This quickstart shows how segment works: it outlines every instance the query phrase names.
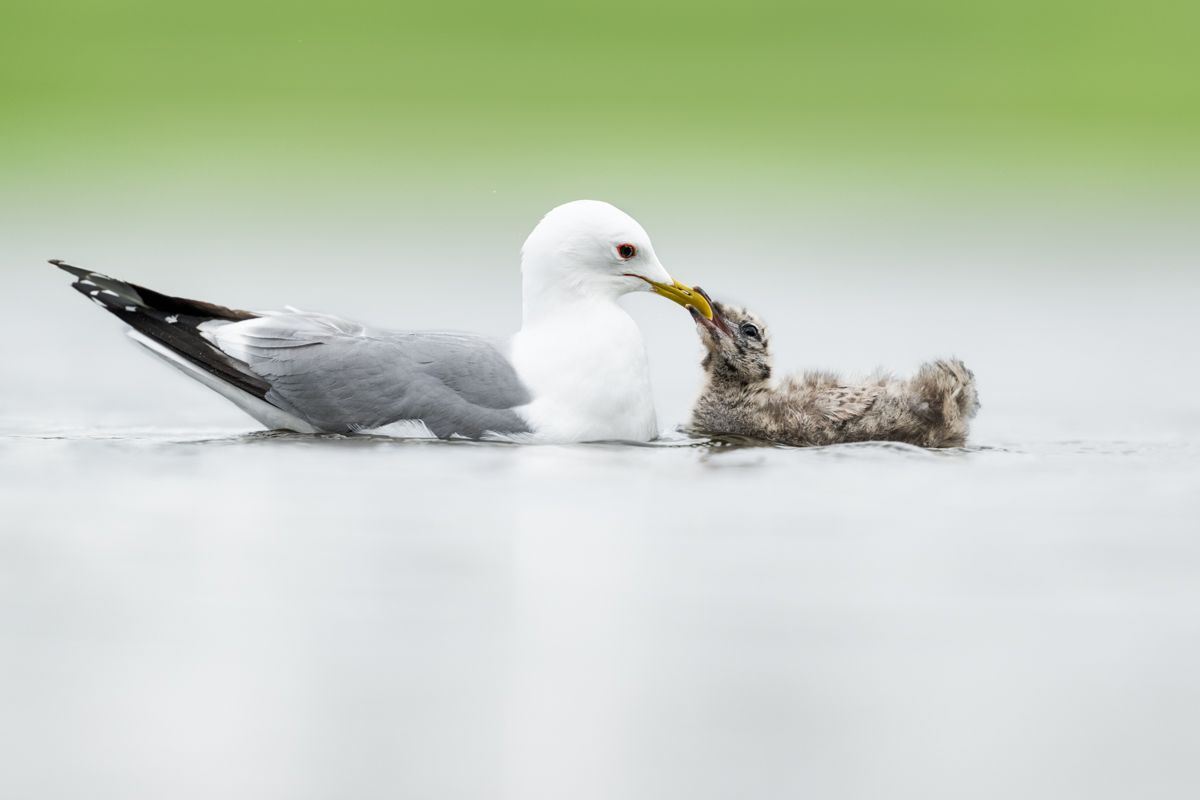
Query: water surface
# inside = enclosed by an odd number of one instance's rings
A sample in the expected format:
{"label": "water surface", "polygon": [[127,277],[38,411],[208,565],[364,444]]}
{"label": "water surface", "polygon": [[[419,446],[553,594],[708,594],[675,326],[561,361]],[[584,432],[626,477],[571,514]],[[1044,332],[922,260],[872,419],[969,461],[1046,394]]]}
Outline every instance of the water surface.
{"label": "water surface", "polygon": [[[754,307],[771,325],[780,367],[911,371],[921,360],[957,354],[977,373],[983,405],[967,449],[938,452],[887,444],[801,450],[716,444],[673,437],[658,445],[515,446],[258,433],[236,409],[123,341],[118,323],[81,299],[43,259],[61,257],[169,292],[255,309],[292,304],[395,327],[468,329],[502,336],[520,325],[517,250],[530,225],[553,204],[599,191],[583,181],[522,195],[460,192],[424,208],[421,185],[375,197],[347,185],[291,204],[268,182],[238,202],[192,200],[183,184],[111,204],[47,187],[45,205],[10,191],[3,199],[5,305],[0,338],[0,798],[598,798],[1065,798],[1192,797],[1200,783],[1200,440],[1195,203],[1141,203],[1108,211],[1039,197],[1004,208],[948,202],[930,211],[900,193],[850,201],[816,188],[804,204],[732,203],[723,184],[685,205],[647,190],[612,198],[640,217],[673,275]],[[686,313],[654,297],[627,300],[645,334],[662,428],[683,420],[699,380],[700,347]]]}
{"label": "water surface", "polygon": [[1200,660],[1200,543],[1196,536],[1200,446],[1188,441],[999,442],[937,453],[900,445],[855,445],[803,450],[722,445],[676,437],[660,445],[523,446],[248,433],[234,429],[32,429],[12,422],[0,438],[4,533],[0,539],[1,743],[11,796],[332,797],[789,797],[976,796],[1182,796],[1200,780],[1195,760]]}

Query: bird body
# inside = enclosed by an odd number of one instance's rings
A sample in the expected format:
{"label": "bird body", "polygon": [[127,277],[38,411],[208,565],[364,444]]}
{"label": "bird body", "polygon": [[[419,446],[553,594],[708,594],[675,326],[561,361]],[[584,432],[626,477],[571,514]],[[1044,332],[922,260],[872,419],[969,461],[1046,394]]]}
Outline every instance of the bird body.
{"label": "bird body", "polygon": [[632,218],[605,202],[576,201],[551,210],[531,233],[522,250],[523,327],[509,343],[498,343],[487,337],[464,333],[381,330],[325,314],[294,311],[252,312],[175,297],[60,262],[51,262],[77,277],[73,287],[130,325],[134,339],[196,380],[221,394],[268,428],[310,432],[352,433],[405,428],[444,438],[509,437],[542,441],[649,440],[658,435],[644,347],[638,326],[616,301],[628,292],[652,291],[678,303],[709,309],[706,300],[671,278],[657,259],[647,234]]}
{"label": "bird body", "polygon": [[640,330],[632,318],[616,303],[584,300],[564,306],[564,313],[529,322],[514,337],[511,344],[511,363],[532,397],[529,403],[516,409],[525,423],[543,439],[551,441],[652,440],[658,431],[647,360]]}
{"label": "bird body", "polygon": [[773,379],[767,332],[762,320],[744,310],[713,302],[713,320],[697,315],[697,325],[707,349],[704,361],[706,383],[693,408],[690,426],[695,432],[711,435],[736,435],[797,446],[808,446],[871,441],[893,441],[934,448],[963,446],[979,404],[973,374],[958,359],[940,360],[922,365],[910,380],[879,373],[866,381],[849,382],[830,372],[809,372],[779,380]]}

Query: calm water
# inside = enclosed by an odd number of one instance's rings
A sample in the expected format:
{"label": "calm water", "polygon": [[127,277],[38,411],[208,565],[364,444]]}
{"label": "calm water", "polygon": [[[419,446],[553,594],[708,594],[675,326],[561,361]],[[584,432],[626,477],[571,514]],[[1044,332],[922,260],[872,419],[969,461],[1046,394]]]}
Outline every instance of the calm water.
{"label": "calm water", "polygon": [[1200,474],[1196,442],[1011,442],[938,453],[885,444],[805,450],[728,447],[679,439],[663,445],[543,447],[329,438],[214,430],[20,431],[10,425],[0,444],[5,526],[0,542],[0,744],[6,754],[5,795],[15,797],[511,797],[1183,797],[1200,782],[1195,721],[1200,713]]}
{"label": "calm water", "polygon": [[[54,215],[14,200],[4,211],[6,308],[0,319],[0,790],[2,798],[624,798],[1193,798],[1200,780],[1200,372],[1194,369],[1200,287],[1195,213],[1182,205],[1091,216],[1076,205],[960,216],[861,206],[749,211],[730,225],[727,206],[634,208],[677,277],[751,304],[772,324],[782,366],[912,369],[921,359],[956,353],[978,373],[983,404],[969,450],[933,453],[892,445],[805,450],[726,447],[675,438],[656,446],[538,447],[257,434],[235,409],[123,342],[118,324],[81,300],[42,259],[64,257],[169,291],[254,308],[295,304],[399,326],[511,331],[519,318],[515,254],[529,223],[561,197],[538,197],[470,236],[427,228],[425,218],[383,219],[385,203],[338,215],[266,214],[253,204],[160,214],[55,199]],[[628,302],[646,334],[663,427],[683,418],[698,380],[699,345],[684,313],[649,296]]]}

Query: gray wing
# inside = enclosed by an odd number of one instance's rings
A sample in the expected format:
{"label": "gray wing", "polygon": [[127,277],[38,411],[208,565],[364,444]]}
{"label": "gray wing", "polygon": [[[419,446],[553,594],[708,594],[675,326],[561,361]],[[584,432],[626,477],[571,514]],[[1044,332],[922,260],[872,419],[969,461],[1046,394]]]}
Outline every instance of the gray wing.
{"label": "gray wing", "polygon": [[269,385],[266,400],[328,432],[350,432],[374,429],[402,420],[422,420],[434,435],[477,438],[486,433],[517,433],[529,430],[513,408],[531,400],[505,355],[485,337],[456,333],[371,331],[360,325],[324,315],[295,312],[273,314],[240,322],[213,324],[204,334],[219,348]]}

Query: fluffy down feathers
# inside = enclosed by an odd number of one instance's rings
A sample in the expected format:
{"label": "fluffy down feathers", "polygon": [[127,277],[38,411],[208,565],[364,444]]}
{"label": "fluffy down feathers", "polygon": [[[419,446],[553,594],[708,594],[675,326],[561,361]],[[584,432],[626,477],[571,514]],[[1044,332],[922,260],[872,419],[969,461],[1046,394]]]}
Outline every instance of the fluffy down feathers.
{"label": "fluffy down feathers", "polygon": [[980,408],[973,374],[959,359],[929,361],[909,380],[881,374],[861,382],[849,382],[830,372],[809,372],[772,382],[768,334],[762,321],[746,310],[712,303],[720,318],[716,325],[697,318],[697,327],[708,352],[704,360],[707,382],[692,411],[691,429],[705,435],[738,435],[799,446],[871,441],[893,441],[934,448],[963,446],[967,438],[970,420]]}

